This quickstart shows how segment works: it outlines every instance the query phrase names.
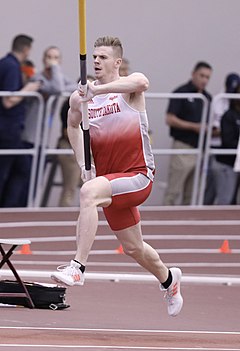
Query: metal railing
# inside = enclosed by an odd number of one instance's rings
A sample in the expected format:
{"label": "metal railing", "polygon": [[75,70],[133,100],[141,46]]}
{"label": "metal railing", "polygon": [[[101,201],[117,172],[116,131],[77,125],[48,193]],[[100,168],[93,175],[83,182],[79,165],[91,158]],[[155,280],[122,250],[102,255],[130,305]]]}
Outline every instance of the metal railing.
{"label": "metal railing", "polygon": [[198,144],[198,148],[188,149],[152,149],[154,155],[181,155],[185,154],[186,155],[193,154],[197,155],[196,166],[194,174],[193,189],[191,203],[191,205],[196,205],[197,201],[200,178],[201,167],[203,148],[205,131],[206,129],[207,118],[209,103],[207,99],[203,94],[195,93],[145,93],[146,99],[183,99],[199,99],[203,101],[203,105],[201,123],[201,128],[199,136]]}
{"label": "metal railing", "polygon": [[[193,154],[197,155],[196,167],[194,175],[193,190],[191,205],[196,205],[198,192],[201,166],[204,137],[206,126],[208,107],[209,102],[204,95],[196,93],[145,93],[146,99],[172,99],[170,98],[178,99],[199,99],[203,101],[203,108],[201,121],[202,121],[200,134],[199,137],[198,147],[194,149],[180,149],[176,150],[170,149],[153,149],[153,153],[154,155]],[[64,93],[59,96],[51,96],[48,100],[46,104],[43,131],[43,136],[39,167],[35,204],[36,208],[40,206],[44,183],[44,173],[47,156],[63,154],[68,155],[73,154],[72,150],[52,148],[48,147],[49,130],[52,122],[51,121],[53,117],[52,110],[53,112],[53,105],[55,104],[54,110],[58,110],[64,100],[71,95],[68,93]]]}
{"label": "metal railing", "polygon": [[49,138],[51,134],[51,128],[53,121],[54,115],[59,111],[62,104],[65,99],[70,97],[71,94],[67,93],[63,93],[59,96],[53,96],[53,95],[49,97],[46,103],[42,135],[41,152],[39,160],[39,167],[38,172],[36,192],[35,203],[35,207],[39,207],[41,203],[42,193],[43,195],[44,180],[44,176],[47,157],[49,155],[69,154],[73,154],[73,149],[65,149],[49,148]]}
{"label": "metal railing", "polygon": [[[32,160],[30,180],[28,200],[28,207],[36,206],[40,206],[43,187],[46,159],[48,155],[73,154],[72,149],[64,149],[50,148],[48,144],[51,131],[51,124],[53,116],[52,112],[60,107],[64,99],[68,98],[71,95],[68,93],[64,93],[59,96],[50,96],[45,105],[42,96],[38,93],[3,92],[2,90],[0,97],[7,96],[19,96],[35,98],[38,100],[38,104],[37,121],[34,147],[29,149],[4,149],[0,150],[0,155],[32,155]],[[154,155],[194,154],[197,156],[194,177],[193,189],[191,205],[203,205],[204,196],[209,160],[210,155],[219,154],[233,155],[237,153],[237,149],[217,149],[211,147],[211,139],[213,119],[212,109],[210,109],[210,116],[207,124],[207,118],[209,103],[205,96],[201,94],[183,93],[145,93],[146,99],[186,99],[191,98],[203,100],[203,106],[201,124],[201,129],[199,137],[198,147],[193,149],[177,149],[179,150],[164,148],[152,150]],[[240,94],[219,94],[215,96],[215,100],[224,99],[240,99]],[[204,140],[206,127],[207,125],[206,143],[204,150]],[[33,195],[36,190],[36,196]]]}

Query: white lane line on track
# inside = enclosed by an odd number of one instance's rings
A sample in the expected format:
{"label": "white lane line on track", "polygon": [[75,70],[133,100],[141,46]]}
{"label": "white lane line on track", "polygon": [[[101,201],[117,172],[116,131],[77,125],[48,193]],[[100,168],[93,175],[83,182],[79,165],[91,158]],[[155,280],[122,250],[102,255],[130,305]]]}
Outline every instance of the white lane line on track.
{"label": "white lane line on track", "polygon": [[[132,273],[117,273],[113,272],[111,273],[93,272],[89,272],[85,274],[86,280],[90,280],[94,281],[98,280],[105,281],[113,281],[118,282],[122,281],[141,282],[157,282],[157,278],[150,274]],[[239,285],[240,283],[240,276],[231,276],[227,275],[223,276],[193,275],[183,275],[182,282],[186,283],[209,284],[221,284],[230,285],[234,284]],[[39,278],[50,278],[53,271],[25,270],[18,270],[19,275],[23,277],[34,277],[34,279]],[[8,270],[1,270],[1,276],[12,276],[12,272]]]}
{"label": "white lane line on track", "polygon": [[[205,206],[193,205],[190,206],[186,205],[167,206],[155,205],[140,205],[138,210],[145,212],[169,212],[169,210],[176,212],[185,212],[197,210],[197,212],[207,212],[213,210],[219,212],[224,211],[222,210],[231,212],[240,210],[240,205],[225,205],[221,206],[217,205],[203,205]],[[56,207],[43,207],[21,208],[14,208],[14,211],[20,213],[44,213],[61,212],[65,213],[66,212],[70,213],[79,212],[80,208],[79,206],[67,207],[60,207],[54,206]],[[1,208],[0,213],[12,213],[13,209],[11,208]],[[98,208],[98,212],[103,212],[102,208]]]}
{"label": "white lane line on track", "polygon": [[240,331],[220,331],[198,330],[173,330],[141,329],[129,329],[107,328],[83,328],[61,327],[41,327],[21,326],[0,326],[0,329],[24,330],[38,330],[43,331],[47,330],[51,331],[73,331],[84,332],[115,333],[141,333],[147,334],[151,333],[156,334],[165,334],[163,333],[169,334],[173,333],[174,334],[204,334],[202,335],[208,334],[219,335],[217,334],[226,335],[240,335]]}
{"label": "white lane line on track", "polygon": [[[142,220],[141,223],[142,226],[182,226],[180,225],[187,226],[240,226],[240,220]],[[0,223],[0,228],[24,227],[51,227],[76,226],[77,221],[37,221],[33,222],[27,221],[29,222],[4,222]],[[99,220],[99,226],[108,226],[107,221],[103,221]]]}
{"label": "white lane line on track", "polygon": [[139,346],[125,346],[111,345],[113,346],[105,345],[100,346],[98,345],[57,345],[51,344],[45,345],[39,344],[33,345],[35,344],[0,344],[0,347],[4,347],[31,348],[44,348],[51,349],[49,348],[70,349],[87,349],[96,351],[101,350],[107,350],[105,349],[112,350],[147,350],[165,350],[194,351],[240,351],[240,349],[238,348],[218,348],[206,347],[208,348],[202,347],[167,347],[169,346],[163,347],[153,347],[145,346],[147,347]]}
{"label": "white lane line on track", "polygon": [[[240,235],[217,235],[219,234],[211,235],[172,235],[166,234],[162,235],[154,234],[145,234],[147,235],[143,235],[143,239],[146,240],[202,240],[240,240]],[[76,241],[76,236],[63,236],[33,237],[29,237],[23,238],[21,235],[21,239],[26,240],[24,239],[29,240],[32,242],[59,242]],[[114,240],[112,241],[117,241],[116,236],[112,235],[106,235],[108,234],[104,235],[96,235],[95,240],[96,241],[108,241]]]}
{"label": "white lane line on track", "polygon": [[[240,262],[207,262],[191,262],[193,263],[186,262],[188,263],[182,262],[166,262],[168,261],[164,262],[169,266],[186,267],[184,268],[197,267],[210,267],[229,268],[240,267]],[[91,266],[104,267],[137,267],[141,268],[138,263],[132,262],[104,262],[100,261],[102,262],[88,262],[88,266],[93,267]],[[13,264],[24,265],[52,265],[56,266],[58,264],[62,264],[62,262],[54,261],[29,261],[13,260],[12,262]]]}
{"label": "white lane line on track", "polygon": [[[220,253],[219,249],[154,249],[160,254],[174,254],[178,253],[185,254],[220,254]],[[58,256],[71,255],[75,255],[76,251],[66,251],[68,250],[62,251],[34,251],[33,249],[32,254],[37,255],[45,255],[50,256],[48,255]],[[113,250],[92,250],[90,251],[90,255],[117,255],[119,254],[116,248]],[[238,254],[240,253],[240,249],[231,249],[231,254]],[[16,252],[14,253],[18,255],[22,253]]]}

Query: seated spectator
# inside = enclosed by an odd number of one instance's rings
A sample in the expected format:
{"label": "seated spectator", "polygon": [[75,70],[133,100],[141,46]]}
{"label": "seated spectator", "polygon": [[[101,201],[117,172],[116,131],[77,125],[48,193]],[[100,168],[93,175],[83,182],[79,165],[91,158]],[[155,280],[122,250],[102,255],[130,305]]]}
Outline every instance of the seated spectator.
{"label": "seated spectator", "polygon": [[[168,107],[166,121],[170,128],[170,134],[173,139],[173,150],[184,149],[190,150],[198,147],[199,134],[201,129],[201,121],[203,106],[201,99],[190,99],[171,99]],[[173,205],[180,204],[187,205],[191,204],[193,182],[196,160],[196,155],[192,154],[175,154],[170,157],[170,162],[167,187],[164,200],[164,205]],[[202,93],[210,102],[211,96],[205,89],[211,76],[212,70],[211,66],[205,62],[198,62],[193,70],[191,79],[188,83],[181,86],[174,91],[174,93]]]}

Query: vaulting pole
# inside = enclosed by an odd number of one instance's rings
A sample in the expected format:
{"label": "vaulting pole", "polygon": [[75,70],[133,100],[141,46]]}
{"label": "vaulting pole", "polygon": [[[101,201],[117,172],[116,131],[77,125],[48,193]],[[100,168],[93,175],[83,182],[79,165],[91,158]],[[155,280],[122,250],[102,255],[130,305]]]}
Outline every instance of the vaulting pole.
{"label": "vaulting pole", "polygon": [[[79,27],[80,49],[80,68],[81,86],[84,91],[88,90],[87,89],[87,64],[86,57],[87,59],[86,38],[86,0],[78,0],[79,4]],[[91,165],[90,142],[89,126],[88,109],[88,103],[82,103],[82,123],[83,127],[84,145],[84,150],[85,168],[87,172],[87,180],[91,179]]]}

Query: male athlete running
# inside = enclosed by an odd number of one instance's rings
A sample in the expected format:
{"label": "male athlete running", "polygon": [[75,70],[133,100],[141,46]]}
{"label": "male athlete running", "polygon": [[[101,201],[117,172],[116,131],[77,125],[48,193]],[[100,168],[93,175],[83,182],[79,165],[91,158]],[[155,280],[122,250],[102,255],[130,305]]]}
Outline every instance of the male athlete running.
{"label": "male athlete running", "polygon": [[148,135],[148,122],[146,113],[144,92],[148,89],[149,83],[147,78],[141,73],[134,73],[124,77],[119,77],[119,68],[121,64],[123,52],[122,45],[119,39],[107,36],[96,39],[93,56],[96,81],[88,83],[86,95],[81,88],[71,95],[68,117],[68,135],[78,163],[81,169],[84,170],[83,144],[83,137],[80,125],[82,119],[81,108],[82,103],[88,101],[88,110],[90,126],[91,148],[96,170],[96,177],[84,183],[80,191],[80,213],[77,225],[77,251],[74,259],[63,269],[52,274],[53,279],[71,286],[76,285],[83,285],[85,268],[90,250],[94,241],[98,225],[98,217],[97,206],[102,207],[109,225],[122,245],[125,254],[130,256],[143,267],[154,275],[160,281],[160,289],[165,291],[169,315],[176,316],[182,308],[183,300],[180,291],[181,270],[175,267],[168,269],[161,260],[157,252],[148,244],[143,241],[138,206],[146,200],[151,191],[154,174],[154,161]]}

